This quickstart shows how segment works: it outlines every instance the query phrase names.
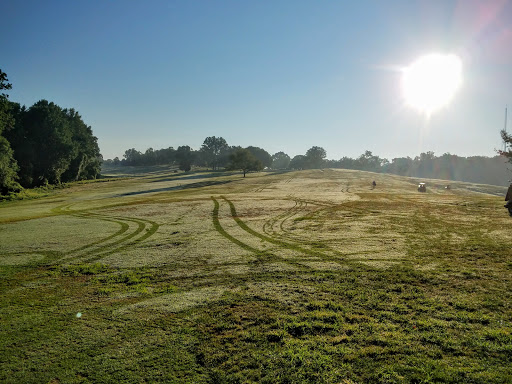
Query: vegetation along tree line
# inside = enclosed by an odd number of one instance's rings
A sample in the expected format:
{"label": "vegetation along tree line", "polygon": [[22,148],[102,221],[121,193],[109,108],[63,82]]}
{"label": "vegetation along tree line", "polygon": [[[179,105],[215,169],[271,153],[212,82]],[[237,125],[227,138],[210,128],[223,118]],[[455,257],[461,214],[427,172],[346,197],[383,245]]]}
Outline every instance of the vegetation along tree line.
{"label": "vegetation along tree line", "polygon": [[[104,165],[142,166],[155,165],[173,165],[184,171],[190,171],[193,166],[210,168],[214,170],[238,170],[244,173],[265,169],[290,170],[327,168],[339,168],[396,174],[403,176],[463,181],[502,185],[510,177],[504,159],[512,160],[512,135],[502,131],[501,135],[508,149],[491,158],[482,156],[462,157],[447,153],[436,157],[433,152],[422,153],[414,158],[408,157],[394,158],[390,161],[366,151],[357,158],[344,157],[338,160],[328,160],[325,149],[313,145],[304,155],[290,156],[281,151],[271,155],[265,150],[254,146],[242,147],[229,145],[224,138],[215,136],[207,137],[199,150],[194,150],[189,146],[170,147],[155,150],[151,147],[142,153],[134,148],[126,150],[122,159],[117,158],[105,160]],[[0,194],[5,195],[22,189],[72,181],[97,178],[100,174],[103,161],[96,138],[93,134],[91,127],[86,125],[77,111],[73,109],[64,109],[52,102],[41,100],[29,108],[8,100],[8,95],[2,92],[0,96]],[[0,91],[12,89],[5,73],[0,70]]]}
{"label": "vegetation along tree line", "polygon": [[[202,147],[198,150],[193,150],[189,147],[180,147],[176,150],[172,147],[156,150],[149,148],[143,153],[133,148],[125,151],[124,158],[107,159],[104,163],[109,166],[126,165],[138,166],[157,165],[178,165],[180,169],[187,171],[193,166],[200,167],[208,167],[214,170],[239,170],[243,172],[258,171],[265,168],[276,170],[292,170],[330,168],[362,170],[372,172],[396,174],[402,176],[460,181],[498,185],[505,185],[510,177],[510,171],[507,167],[507,158],[512,161],[512,150],[505,152],[501,151],[499,155],[492,157],[479,156],[463,157],[446,153],[438,157],[432,152],[422,153],[414,158],[408,157],[402,157],[394,158],[390,161],[375,155],[370,151],[366,151],[357,158],[344,157],[338,160],[326,160],[326,151],[321,147],[313,146],[303,155],[299,155],[292,157],[281,151],[271,155],[264,149],[252,146],[245,148],[238,146],[229,146],[224,138],[212,136],[205,139]],[[512,144],[508,135],[509,144]],[[183,160],[186,152],[186,161]]]}
{"label": "vegetation along tree line", "polygon": [[[77,111],[73,109],[64,109],[52,102],[41,100],[28,108],[17,103],[9,101],[7,94],[3,93],[0,96],[0,194],[5,195],[19,191],[23,188],[29,188],[65,182],[96,178],[100,174],[102,160],[97,140],[92,131],[91,127],[86,125]],[[0,90],[9,90],[12,86],[8,82],[7,75],[0,70]]]}

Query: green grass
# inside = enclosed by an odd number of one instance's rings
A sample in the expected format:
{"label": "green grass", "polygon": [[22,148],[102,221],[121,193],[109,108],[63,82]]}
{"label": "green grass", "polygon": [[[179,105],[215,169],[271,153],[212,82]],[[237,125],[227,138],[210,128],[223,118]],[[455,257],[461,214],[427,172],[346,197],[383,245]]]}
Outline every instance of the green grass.
{"label": "green grass", "polygon": [[[417,180],[355,171],[335,170],[248,174],[245,179],[238,174],[202,172],[178,174],[159,166],[132,177],[97,183],[76,183],[37,199],[0,203],[0,381],[8,383],[100,383],[123,382],[235,383],[512,383],[512,232],[499,187],[452,183],[449,191],[432,181],[426,194],[416,193]],[[377,179],[377,188],[371,190],[371,181]]]}

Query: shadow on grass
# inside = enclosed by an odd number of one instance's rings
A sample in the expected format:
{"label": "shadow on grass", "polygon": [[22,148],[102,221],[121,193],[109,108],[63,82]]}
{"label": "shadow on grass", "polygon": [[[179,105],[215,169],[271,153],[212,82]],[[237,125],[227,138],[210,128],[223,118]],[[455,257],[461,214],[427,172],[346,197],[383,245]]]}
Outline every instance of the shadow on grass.
{"label": "shadow on grass", "polygon": [[117,195],[112,197],[130,196],[135,195],[140,195],[144,194],[161,192],[181,190],[191,189],[204,187],[209,186],[221,185],[225,184],[230,183],[235,180],[226,180],[222,181],[208,181],[188,184],[170,187],[152,189],[148,190],[141,191],[129,192],[122,194]]}
{"label": "shadow on grass", "polygon": [[164,176],[155,177],[150,181],[154,183],[157,182],[162,182],[180,180],[206,179],[211,178],[225,176],[229,176],[233,174],[229,172],[212,172],[210,173],[200,173],[188,174],[187,176],[183,176],[183,173],[172,176],[168,175]]}

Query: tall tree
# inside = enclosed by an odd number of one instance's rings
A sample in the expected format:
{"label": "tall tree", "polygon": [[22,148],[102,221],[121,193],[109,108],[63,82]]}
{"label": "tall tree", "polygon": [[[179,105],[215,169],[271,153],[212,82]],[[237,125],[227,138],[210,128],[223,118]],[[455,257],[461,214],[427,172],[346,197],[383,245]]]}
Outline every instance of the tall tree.
{"label": "tall tree", "polygon": [[28,109],[12,102],[12,109],[15,120],[15,127],[7,134],[13,148],[15,157],[20,167],[19,174],[21,184],[26,187],[30,187],[76,180],[95,178],[99,174],[102,160],[96,138],[92,133],[92,129],[83,122],[78,112],[73,109],[63,109],[55,104],[42,99]]}
{"label": "tall tree", "polygon": [[234,170],[241,170],[243,173],[243,177],[245,178],[247,172],[252,171],[258,171],[263,169],[263,165],[260,160],[255,157],[247,148],[245,149],[242,148],[238,149],[230,155],[230,162],[227,169]]}
{"label": "tall tree", "polygon": [[291,161],[290,156],[285,153],[281,151],[272,155],[272,168],[275,169],[287,169]]}
{"label": "tall tree", "polygon": [[373,155],[371,151],[367,150],[356,160],[357,164],[357,169],[375,172],[379,172],[381,169],[381,164],[385,161],[378,156]]}
{"label": "tall tree", "polygon": [[228,149],[229,147],[225,139],[221,137],[210,136],[205,139],[200,150],[202,155],[208,166],[211,166],[213,170],[217,169],[219,165],[219,160]]}
{"label": "tall tree", "polygon": [[123,155],[125,162],[124,160],[125,165],[141,165],[141,163],[142,153],[135,149],[136,148],[133,148],[126,150],[124,154]]}
{"label": "tall tree", "polygon": [[[20,186],[17,181],[18,177],[17,173],[19,168],[15,159],[14,158],[14,153],[8,140],[3,136],[3,132],[13,127],[14,121],[11,111],[11,104],[8,100],[8,95],[2,92],[0,95],[0,194],[4,195],[11,191],[15,191],[20,189]],[[8,81],[6,73],[0,70],[0,90],[8,90],[12,88],[12,86]]]}
{"label": "tall tree", "polygon": [[272,157],[268,152],[261,148],[252,146],[250,146],[246,148],[254,157],[260,161],[263,167],[271,167],[272,163]]}
{"label": "tall tree", "polygon": [[190,171],[195,157],[195,155],[191,148],[188,146],[179,146],[176,152],[176,158],[178,162],[179,168],[179,169],[184,171],[186,172]]}
{"label": "tall tree", "polygon": [[74,147],[72,141],[72,132],[69,126],[69,122],[61,108],[54,103],[45,100],[41,100],[28,109],[23,117],[23,127],[27,142],[32,148],[31,155],[25,154],[31,158],[31,167],[28,169],[22,167],[22,172],[27,173],[26,179],[31,181],[31,186],[35,186],[47,184],[56,184],[60,183],[62,174],[68,169],[73,156]]}
{"label": "tall tree", "polygon": [[324,160],[326,157],[326,151],[322,147],[314,146],[307,151],[305,156],[306,158],[306,162],[309,168],[315,168],[313,169],[322,168],[324,164]]}
{"label": "tall tree", "polygon": [[62,176],[62,181],[73,181],[87,179],[94,179],[100,173],[102,160],[97,141],[97,138],[93,135],[91,127],[86,125],[77,111],[73,109],[64,109],[63,113],[68,123],[72,135],[71,138],[73,149],[70,162],[68,168]]}
{"label": "tall tree", "polygon": [[291,160],[289,166],[290,169],[301,170],[305,168],[306,168],[306,156],[304,155],[295,155]]}

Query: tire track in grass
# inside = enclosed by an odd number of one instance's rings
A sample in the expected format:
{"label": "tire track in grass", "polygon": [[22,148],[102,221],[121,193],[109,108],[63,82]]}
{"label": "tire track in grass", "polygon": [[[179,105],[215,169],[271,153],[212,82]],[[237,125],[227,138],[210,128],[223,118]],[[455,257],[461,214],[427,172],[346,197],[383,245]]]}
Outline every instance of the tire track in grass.
{"label": "tire track in grass", "polygon": [[[316,256],[325,260],[329,260],[337,262],[341,261],[340,258],[343,258],[344,262],[348,262],[345,258],[351,254],[345,254],[329,246],[324,246],[325,249],[333,253],[335,256],[324,253],[311,249],[305,248],[296,243],[290,243],[274,237],[268,237],[257,232],[248,227],[238,216],[234,204],[223,196],[222,197],[229,204],[233,218],[241,228],[265,241],[271,242],[283,246],[283,247],[296,250],[306,254]],[[302,207],[306,208],[308,204],[322,205],[323,207],[314,211],[308,216],[312,217],[328,209],[336,209],[340,205],[329,203],[324,203],[320,204],[316,201],[312,200],[294,199],[300,205],[297,209],[298,212]],[[301,239],[296,239],[295,236],[288,236],[287,239],[290,240],[300,242],[304,245],[313,246],[312,244]],[[293,212],[286,220],[294,216],[297,212]]]}
{"label": "tire track in grass", "polygon": [[[126,232],[129,228],[129,225],[124,222],[119,221],[111,219],[104,218],[99,220],[105,221],[112,222],[120,225],[121,227],[118,231],[113,234],[109,236],[92,243],[83,246],[70,251],[70,253],[76,253],[95,246],[96,245],[106,242],[116,237],[121,235]],[[82,216],[75,215],[77,216],[75,217],[80,217],[84,218],[87,217],[86,215]]]}
{"label": "tire track in grass", "polygon": [[281,258],[270,252],[261,250],[254,248],[247,244],[237,239],[225,231],[220,222],[219,217],[219,211],[220,205],[218,201],[212,196],[211,198],[214,203],[214,208],[212,214],[212,218],[214,227],[218,233],[230,241],[244,249],[254,253],[258,260],[258,261],[262,262],[271,261],[272,259],[279,260],[286,263],[291,265],[296,266],[302,269],[312,269],[311,267],[301,264],[298,262]]}
{"label": "tire track in grass", "polygon": [[214,227],[218,233],[240,247],[256,254],[261,254],[261,251],[246,244],[237,239],[226,232],[220,223],[219,216],[219,211],[220,205],[218,201],[212,196],[211,198],[214,203],[214,208],[212,214],[212,218]]}
{"label": "tire track in grass", "polygon": [[289,211],[293,210],[297,204],[296,202],[295,205],[284,212],[276,216],[272,217],[265,222],[262,227],[264,233],[270,235],[274,233],[274,229],[273,228],[274,226],[281,218],[282,217],[287,215]]}
{"label": "tire track in grass", "polygon": [[[295,203],[295,206],[283,214],[277,217],[275,221],[280,221],[279,225],[280,233],[276,233],[273,229],[273,223],[272,226],[272,231],[265,230],[265,228],[262,229],[266,234],[275,238],[286,239],[297,242],[306,243],[300,236],[293,234],[290,230],[285,228],[285,224],[294,216],[298,214],[300,211],[304,211],[311,204],[316,205],[320,205],[319,203],[307,200],[298,199],[294,199]],[[328,209],[329,206],[325,207],[328,204],[324,203],[322,204],[324,207],[309,213],[306,217],[312,217],[319,212]],[[265,222],[264,226],[267,224]]]}
{"label": "tire track in grass", "polygon": [[[70,209],[71,204],[63,206],[51,210],[56,213],[81,218],[93,218],[104,221],[113,222],[122,226],[118,231],[111,235],[94,242],[90,243],[66,253],[64,256],[68,260],[93,261],[110,254],[120,251],[147,239],[155,233],[159,229],[159,224],[149,220],[124,217],[108,216],[91,212],[75,211]],[[125,236],[118,238],[120,236],[128,231],[130,227],[128,223],[133,223],[137,224],[137,228],[132,232]],[[141,236],[133,241],[129,241],[141,233],[146,229],[148,223],[151,227]],[[116,238],[117,240],[113,242],[108,242]]]}
{"label": "tire track in grass", "polygon": [[252,229],[245,224],[238,216],[234,204],[224,196],[220,197],[227,202],[230,208],[231,213],[232,217],[240,228],[252,235],[270,243],[278,245],[285,248],[295,250],[301,252],[310,256],[316,256],[325,259],[332,260],[332,257],[326,254],[313,250],[303,248],[295,244],[282,241],[262,234]]}
{"label": "tire track in grass", "polygon": [[[70,216],[84,219],[92,217],[99,220],[104,221],[112,222],[117,224],[121,227],[118,231],[111,235],[80,247],[64,253],[63,257],[69,256],[83,251],[93,247],[100,244],[110,241],[110,240],[119,236],[128,231],[129,225],[125,222],[97,214],[92,213],[88,212],[78,211],[74,211],[70,209],[71,203],[66,205],[60,206],[51,210],[56,214]],[[69,257],[66,258],[70,259],[74,259],[80,257],[80,255]],[[94,251],[89,251],[87,254]]]}
{"label": "tire track in grass", "polygon": [[271,218],[264,223],[263,228],[264,233],[270,236],[281,237],[273,227],[279,222],[279,227],[282,233],[284,231],[283,227],[283,223],[289,218],[294,216],[298,212],[302,209],[303,203],[298,201],[299,200],[294,200],[294,206],[282,213],[276,216]]}
{"label": "tire track in grass", "polygon": [[[296,205],[298,205],[297,209],[288,216],[284,218],[283,219],[280,223],[279,227],[281,231],[281,233],[290,233],[290,231],[289,231],[284,228],[284,224],[299,212],[306,209],[309,203],[298,200],[295,200]],[[282,237],[284,237],[283,234]]]}
{"label": "tire track in grass", "polygon": [[[123,217],[124,220],[136,222],[139,225],[136,231],[122,239],[113,244],[109,244],[103,247],[104,248],[110,247],[114,245],[122,244],[122,245],[114,249],[103,251],[98,254],[98,252],[91,252],[93,256],[85,259],[88,262],[95,261],[100,259],[111,254],[116,253],[134,246],[152,236],[158,230],[159,226],[157,223],[149,220],[141,219],[129,219]],[[146,233],[132,241],[126,242],[136,236],[146,229]],[[146,224],[150,224],[150,228],[148,230]]]}

